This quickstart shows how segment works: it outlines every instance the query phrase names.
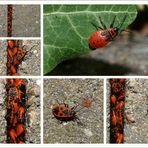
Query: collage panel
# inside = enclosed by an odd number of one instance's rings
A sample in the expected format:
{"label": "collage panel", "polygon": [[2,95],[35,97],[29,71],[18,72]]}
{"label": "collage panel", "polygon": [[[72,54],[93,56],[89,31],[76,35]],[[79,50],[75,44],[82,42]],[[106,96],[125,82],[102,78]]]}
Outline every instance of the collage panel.
{"label": "collage panel", "polygon": [[65,4],[53,5],[45,4],[43,10],[44,8],[44,15],[43,13],[44,21],[44,75],[55,76],[55,75],[59,76],[61,75],[68,76],[73,75],[77,76],[88,75],[112,76],[129,75],[147,75],[148,69],[147,59],[148,55],[147,43],[148,39],[147,25],[148,19],[147,15],[148,7],[147,5],[122,4],[113,4],[80,5],[67,5]]}
{"label": "collage panel", "polygon": [[143,79],[135,78],[128,78],[126,79],[123,78],[119,79],[108,79],[107,84],[107,143],[114,143],[135,144],[148,144],[148,119],[147,121],[148,115],[148,79],[144,78]]}
{"label": "collage panel", "polygon": [[41,62],[41,50],[40,40],[26,40],[28,39],[20,40],[15,40],[11,39],[7,40],[2,40],[1,38],[0,43],[0,76],[7,76],[5,75],[12,76],[39,76],[41,72],[40,64]]}
{"label": "collage panel", "polygon": [[99,143],[103,144],[104,131],[103,130],[103,92],[103,79],[44,79],[44,116],[44,122],[43,126],[44,130],[44,144],[54,144],[58,143],[73,144],[88,144]]}
{"label": "collage panel", "polygon": [[37,144],[41,143],[40,130],[40,107],[41,109],[40,100],[40,87],[41,83],[40,79],[30,79],[12,78],[2,79],[1,77],[0,82],[0,122],[1,126],[0,131],[0,143],[4,144],[8,143],[15,144],[27,144],[32,143]]}
{"label": "collage panel", "polygon": [[0,5],[0,37],[40,37],[40,5],[19,5],[13,4],[15,5],[9,4],[7,5]]}

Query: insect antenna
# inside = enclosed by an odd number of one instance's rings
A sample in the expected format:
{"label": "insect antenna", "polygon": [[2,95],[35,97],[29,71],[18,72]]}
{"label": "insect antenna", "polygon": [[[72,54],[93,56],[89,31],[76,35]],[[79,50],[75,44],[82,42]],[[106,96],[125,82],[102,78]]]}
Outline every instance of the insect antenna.
{"label": "insect antenna", "polygon": [[116,16],[114,16],[113,20],[110,26],[110,28],[113,28],[115,22]]}
{"label": "insect antenna", "polygon": [[86,108],[84,106],[80,108],[81,109],[74,111],[77,112],[78,112],[84,108]]}
{"label": "insect antenna", "polygon": [[100,29],[103,30],[103,28],[99,26],[98,26],[92,22],[91,23],[96,29],[96,30]]}
{"label": "insect antenna", "polygon": [[[127,15],[125,15],[122,20],[121,25],[120,23],[119,29],[122,27],[126,19]],[[125,30],[120,30],[120,33],[123,31]]]}
{"label": "insect antenna", "polygon": [[101,18],[100,16],[99,18],[100,22],[104,29],[107,29],[106,25],[104,23]]}

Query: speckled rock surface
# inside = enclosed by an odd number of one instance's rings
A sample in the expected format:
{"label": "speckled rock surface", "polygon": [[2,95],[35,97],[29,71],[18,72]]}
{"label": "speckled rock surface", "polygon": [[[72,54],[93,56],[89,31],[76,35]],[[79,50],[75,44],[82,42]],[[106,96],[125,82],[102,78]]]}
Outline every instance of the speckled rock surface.
{"label": "speckled rock surface", "polygon": [[[40,143],[40,79],[26,79],[26,84],[28,99],[27,104],[28,106],[26,116],[26,143],[33,143],[37,144]],[[5,87],[6,79],[0,79],[0,126],[1,124],[0,133],[0,143],[6,143],[6,128],[7,124],[5,118],[6,112],[6,108],[4,104],[5,96],[6,90],[5,92]]]}
{"label": "speckled rock surface", "polygon": [[107,106],[106,111],[106,116],[107,114],[106,121],[107,119],[106,128],[107,132],[106,130],[107,136],[106,143],[109,143],[110,135],[110,84],[108,79],[106,82],[107,91],[105,92],[107,93],[106,96],[108,99],[106,101],[107,105],[105,106]]}
{"label": "speckled rock surface", "polygon": [[13,27],[12,36],[17,37],[40,37],[40,5],[14,5],[13,8],[14,13],[13,14]]}
{"label": "speckled rock surface", "polygon": [[[126,92],[127,90],[127,95],[125,103],[125,119],[124,136],[124,142],[127,143],[148,143],[148,103],[148,80],[146,79],[127,79],[127,87]],[[107,123],[109,129],[109,115],[108,113],[108,123]],[[107,141],[109,141],[109,130],[108,128],[108,137]],[[109,90],[110,90],[108,86],[108,99],[109,97]],[[109,102],[108,104],[108,107],[109,108]],[[108,85],[109,87],[109,82]],[[109,114],[109,109],[108,111]]]}
{"label": "speckled rock surface", "polygon": [[7,72],[6,66],[7,58],[7,54],[6,50],[7,48],[7,44],[5,40],[0,40],[0,76],[2,76],[6,75],[6,70]]}
{"label": "speckled rock surface", "polygon": [[27,124],[26,130],[27,128],[26,136],[27,140],[26,138],[26,143],[32,143],[37,144],[41,143],[40,130],[40,123],[41,125],[40,120],[40,88],[41,83],[40,79],[27,79],[28,81],[28,83],[26,87],[27,87],[28,101],[28,106],[29,106],[27,110],[27,122],[26,126]]}
{"label": "speckled rock surface", "polygon": [[[44,79],[44,143],[103,143],[103,80],[101,79],[48,79]],[[93,101],[91,108],[85,108],[82,110],[77,114],[79,118],[83,125],[80,125],[76,122],[72,122],[74,121],[60,123],[57,119],[53,118],[52,109],[55,105],[58,105],[56,100],[57,100],[61,103],[66,102],[70,107],[75,106],[75,102],[80,102],[85,98],[90,98],[94,99],[94,103]]]}
{"label": "speckled rock surface", "polygon": [[128,96],[127,96],[125,105],[126,109],[126,114],[129,119],[129,122],[132,121],[136,122],[134,123],[127,123],[125,126],[125,143],[148,143],[148,79],[128,79],[127,85],[128,84],[127,90]]}
{"label": "speckled rock surface", "polygon": [[41,57],[40,52],[41,54],[40,49],[40,40],[25,40],[21,41],[23,42],[22,44],[26,50],[27,52],[27,53],[23,61],[22,60],[22,64],[19,65],[18,73],[19,71],[21,75],[26,76],[26,75],[39,76],[40,74],[41,69],[40,66],[41,59],[40,59]]}
{"label": "speckled rock surface", "polygon": [[5,5],[0,5],[0,37],[4,37],[7,36],[7,26],[6,28],[7,24],[7,16],[6,18],[7,14],[7,7],[6,9]]}
{"label": "speckled rock surface", "polygon": [[[18,69],[18,73],[22,76],[39,76],[41,72],[40,64],[41,60],[40,49],[40,40],[24,40],[22,41],[21,39],[22,45],[22,46],[27,52],[27,53],[22,62],[19,66]],[[6,68],[7,56],[7,41],[5,40],[0,40],[0,75],[2,76],[6,75],[7,67]]]}
{"label": "speckled rock surface", "polygon": [[4,103],[5,99],[5,94],[6,92],[4,86],[5,88],[4,82],[5,84],[5,80],[4,79],[0,79],[0,126],[1,124],[0,133],[0,143],[6,143],[6,137],[7,139],[6,134],[6,129],[5,131],[7,123],[6,122],[5,118],[6,112]]}
{"label": "speckled rock surface", "polygon": [[[40,5],[13,5],[13,12],[12,29],[12,36],[15,37],[40,37]],[[0,5],[0,36],[3,37],[7,37],[7,5]]]}

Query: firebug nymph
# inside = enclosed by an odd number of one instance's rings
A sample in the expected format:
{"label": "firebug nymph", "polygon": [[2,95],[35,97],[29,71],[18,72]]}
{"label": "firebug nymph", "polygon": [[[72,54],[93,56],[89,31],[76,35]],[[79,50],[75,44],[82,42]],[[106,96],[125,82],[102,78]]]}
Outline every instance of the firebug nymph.
{"label": "firebug nymph", "polygon": [[76,104],[75,106],[71,107],[67,104],[63,103],[64,104],[60,104],[58,101],[58,105],[53,107],[52,112],[55,118],[60,121],[62,122],[75,121],[79,124],[82,124],[79,119],[77,115],[78,112],[84,108],[88,108],[91,107],[92,103],[95,100],[89,99],[83,99],[82,102]]}
{"label": "firebug nymph", "polygon": [[[103,21],[102,20],[100,16],[99,19],[99,20],[102,26],[102,27],[95,25],[97,24],[92,23],[92,24],[96,29],[97,31],[91,34],[89,38],[89,48],[93,50],[98,49],[96,48],[101,48],[105,46],[117,36],[122,31],[121,28],[124,22],[125,22],[126,16],[124,16],[122,21],[120,25],[118,26],[120,27],[114,27],[115,19],[116,21],[116,16],[114,16],[113,20],[110,26],[110,28],[107,28]],[[99,30],[100,29],[102,30]]]}

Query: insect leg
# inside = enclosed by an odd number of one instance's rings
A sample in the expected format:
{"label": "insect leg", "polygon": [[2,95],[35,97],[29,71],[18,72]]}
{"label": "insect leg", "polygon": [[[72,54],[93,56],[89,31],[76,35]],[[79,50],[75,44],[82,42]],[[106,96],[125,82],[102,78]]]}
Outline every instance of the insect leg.
{"label": "insect leg", "polygon": [[99,26],[98,26],[92,22],[91,23],[96,29],[97,30],[101,29],[102,31],[103,29],[103,28]]}
{"label": "insect leg", "polygon": [[58,101],[60,100],[55,99],[55,100],[59,106],[61,103]]}
{"label": "insect leg", "polygon": [[67,107],[68,107],[68,104],[64,103],[64,106]]}
{"label": "insect leg", "polygon": [[101,18],[100,16],[99,18],[100,22],[104,29],[107,29],[106,25],[104,23]]}
{"label": "insect leg", "polygon": [[113,28],[115,22],[116,16],[114,16],[113,20],[110,26],[110,28]]}
{"label": "insect leg", "polygon": [[[121,23],[119,27],[121,30],[121,28],[124,23],[126,19],[127,15],[126,14],[123,18]],[[122,29],[120,32],[120,34],[122,30],[123,31]]]}

